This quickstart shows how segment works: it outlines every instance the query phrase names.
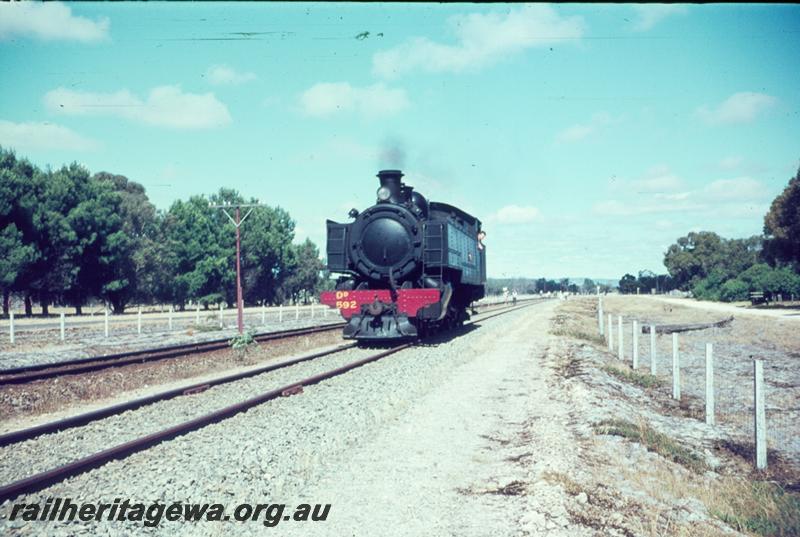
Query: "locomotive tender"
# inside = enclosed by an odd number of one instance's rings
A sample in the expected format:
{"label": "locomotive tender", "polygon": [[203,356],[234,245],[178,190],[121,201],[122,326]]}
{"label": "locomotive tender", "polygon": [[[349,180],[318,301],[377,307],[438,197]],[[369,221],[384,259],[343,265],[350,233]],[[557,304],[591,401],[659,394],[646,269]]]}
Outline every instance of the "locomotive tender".
{"label": "locomotive tender", "polygon": [[404,174],[399,170],[383,170],[377,174],[380,181],[376,204],[361,212],[353,208],[348,215],[355,221],[344,224],[327,220],[327,268],[332,272],[341,274],[334,291],[321,292],[321,303],[337,308],[348,322],[344,329],[344,338],[362,340],[388,340],[420,337],[460,325],[468,318],[467,306],[485,295],[486,269],[486,248],[480,243],[481,221],[460,209],[444,203],[430,202],[412,187],[400,181]]}

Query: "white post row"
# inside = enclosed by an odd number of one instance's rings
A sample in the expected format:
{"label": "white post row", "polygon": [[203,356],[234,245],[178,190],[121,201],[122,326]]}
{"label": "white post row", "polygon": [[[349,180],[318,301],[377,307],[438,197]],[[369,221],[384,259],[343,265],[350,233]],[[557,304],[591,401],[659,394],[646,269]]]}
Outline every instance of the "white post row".
{"label": "white post row", "polygon": [[60,339],[63,343],[65,340],[65,313],[61,311],[60,316]]}
{"label": "white post row", "polygon": [[673,399],[680,400],[680,371],[679,364],[678,341],[678,334],[674,332],[672,335],[673,349],[672,357],[673,373]]}
{"label": "white post row", "polygon": [[107,306],[104,311],[104,334],[105,338],[109,338],[109,312]]}
{"label": "white post row", "polygon": [[635,319],[632,322],[632,347],[633,345],[632,354],[632,366],[634,370],[638,368],[638,323]]}
{"label": "white post row", "polygon": [[9,315],[9,330],[10,344],[14,344],[15,340],[14,327],[14,315],[13,311],[10,311]]}
{"label": "white post row", "polygon": [[705,390],[706,394],[705,417],[706,424],[715,425],[715,413],[714,408],[715,404],[714,395],[713,368],[713,347],[711,343],[707,343],[705,356],[706,364],[706,385]]}
{"label": "white post row", "polygon": [[754,427],[756,451],[756,468],[760,470],[767,467],[766,419],[765,410],[765,399],[763,377],[763,360],[754,360],[754,401],[755,405],[754,420]]}
{"label": "white post row", "polygon": [[[598,316],[599,334],[602,336],[604,333],[603,318],[603,312],[602,297],[598,296]],[[599,291],[599,286],[598,289]]]}
{"label": "white post row", "polygon": [[624,360],[623,333],[623,319],[622,315],[618,315],[618,358],[620,361]]}
{"label": "white post row", "polygon": [[138,307],[137,320],[137,334],[141,335],[142,331],[142,310],[141,306]]}
{"label": "white post row", "polygon": [[608,317],[608,321],[607,325],[608,331],[608,350],[613,353],[613,331],[612,316],[609,312]]}
{"label": "white post row", "polygon": [[651,324],[650,327],[650,337],[651,359],[651,375],[656,376],[656,357],[657,353],[656,348],[656,326]]}

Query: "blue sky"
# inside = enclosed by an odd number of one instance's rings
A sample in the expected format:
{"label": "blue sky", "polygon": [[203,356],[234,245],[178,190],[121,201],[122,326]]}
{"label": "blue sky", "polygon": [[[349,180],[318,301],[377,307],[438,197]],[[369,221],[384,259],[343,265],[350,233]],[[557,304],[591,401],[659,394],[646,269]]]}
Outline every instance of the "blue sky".
{"label": "blue sky", "polygon": [[490,276],[524,276],[616,278],[645,268],[663,273],[663,254],[669,243],[692,230],[710,230],[731,238],[761,233],[765,211],[800,166],[800,7],[792,5],[569,5],[210,3],[172,4],[0,4],[0,143],[42,166],[78,161],[92,170],[123,174],[142,184],[159,209],[194,194],[210,194],[223,185],[288,210],[297,221],[298,241],[308,236],[324,249],[325,218],[346,221],[347,209],[373,204],[379,168],[401,167],[407,182],[432,199],[457,205],[481,218],[486,229]]}

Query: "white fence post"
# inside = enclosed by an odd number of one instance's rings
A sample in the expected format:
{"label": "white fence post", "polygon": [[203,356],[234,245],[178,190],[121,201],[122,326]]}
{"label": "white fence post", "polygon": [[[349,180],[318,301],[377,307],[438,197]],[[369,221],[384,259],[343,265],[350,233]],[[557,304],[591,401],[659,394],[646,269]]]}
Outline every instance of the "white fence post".
{"label": "white fence post", "polygon": [[620,361],[624,360],[623,333],[623,319],[622,315],[618,315],[618,358]]}
{"label": "white fence post", "polygon": [[612,316],[609,312],[608,317],[608,321],[607,325],[608,331],[608,350],[612,352],[613,352],[613,333],[612,326],[613,328],[612,320]]}
{"label": "white fence post", "polygon": [[60,339],[63,343],[65,340],[65,313],[61,311],[60,318]]}
{"label": "white fence post", "polygon": [[673,370],[673,399],[680,399],[681,394],[680,391],[680,373],[679,362],[678,339],[678,333],[673,332],[672,336],[673,348],[672,360]]}
{"label": "white fence post", "polygon": [[223,316],[223,305],[221,302],[219,305],[219,324],[220,328],[223,328],[224,327]]}
{"label": "white fence post", "polygon": [[763,360],[754,360],[754,398],[755,408],[754,425],[756,452],[756,468],[760,470],[767,468],[766,420],[765,409],[765,399],[763,379]]}
{"label": "white fence post", "polygon": [[9,316],[9,330],[10,344],[14,344],[15,340],[14,325],[14,315],[13,311],[10,311]]}
{"label": "white fence post", "polygon": [[141,335],[142,331],[142,309],[140,305],[138,309],[137,320],[137,334]]}
{"label": "white fence post", "polygon": [[705,420],[708,425],[715,425],[715,413],[714,408],[715,404],[714,397],[713,366],[713,347],[711,343],[707,343],[705,356],[706,360],[706,397]]}
{"label": "white fence post", "polygon": [[262,303],[262,326],[265,326],[266,324],[266,308],[265,304]]}
{"label": "white fence post", "polygon": [[168,329],[171,331],[173,328],[173,318],[174,306],[170,304],[168,319]]}
{"label": "white fence post", "polygon": [[656,376],[656,357],[657,353],[656,348],[656,326],[651,324],[650,327],[650,336],[651,358],[651,375]]}
{"label": "white fence post", "polygon": [[105,338],[109,338],[109,312],[107,308],[104,311],[104,334]]}
{"label": "white fence post", "polygon": [[199,301],[196,305],[196,311],[195,320],[195,324],[198,325],[200,324],[200,306]]}
{"label": "white fence post", "polygon": [[603,318],[603,312],[602,297],[598,296],[598,316],[599,334],[602,336],[604,333]]}
{"label": "white fence post", "polygon": [[296,303],[295,312],[295,320],[298,320],[299,318],[299,303],[300,302]]}
{"label": "white fence post", "polygon": [[281,303],[279,306],[279,323],[282,323],[283,311],[283,307]]}
{"label": "white fence post", "polygon": [[632,333],[633,331],[632,340],[632,344],[633,348],[632,353],[632,366],[634,370],[638,368],[638,323],[635,319],[632,323]]}

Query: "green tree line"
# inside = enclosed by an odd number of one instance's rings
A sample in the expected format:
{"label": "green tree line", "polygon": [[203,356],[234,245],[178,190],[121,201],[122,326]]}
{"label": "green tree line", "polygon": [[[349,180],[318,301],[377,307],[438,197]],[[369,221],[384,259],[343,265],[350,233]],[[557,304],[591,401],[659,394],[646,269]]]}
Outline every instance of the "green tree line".
{"label": "green tree line", "polygon": [[[593,293],[597,291],[596,285],[594,281],[590,279],[584,279],[582,285],[571,283],[569,278],[562,278],[558,280],[542,278],[529,278],[519,277],[517,278],[487,278],[486,291],[486,295],[499,295],[503,293],[503,288],[507,288],[510,292],[516,289],[518,293],[531,294],[536,294],[550,292]],[[609,288],[605,285],[600,285],[601,292],[606,292]]]}
{"label": "green tree line", "polygon": [[[157,211],[142,186],[124,176],[103,172],[92,174],[77,162],[54,170],[43,170],[0,146],[0,285],[3,295],[3,314],[8,314],[11,295],[23,297],[26,315],[31,315],[33,302],[39,303],[45,316],[51,304],[74,306],[77,313],[93,299],[109,303],[115,313],[122,313],[128,304],[170,303],[182,309],[190,302],[208,305],[224,302],[235,304],[235,227],[221,210],[209,208],[209,204],[253,202],[234,190],[223,188],[209,197],[199,195],[174,202],[167,211]],[[317,246],[307,239],[303,244],[293,245],[295,223],[283,208],[267,206],[256,208],[242,227],[241,243],[244,299],[247,304],[280,303],[313,295],[321,284],[320,273],[323,267]]]}
{"label": "green tree line", "polygon": [[[711,231],[692,232],[678,239],[665,253],[664,260],[669,276],[664,276],[663,290],[678,289],[691,292],[698,299],[729,301],[747,300],[752,292],[763,293],[766,298],[800,296],[800,169],[781,194],[776,197],[764,218],[763,234],[741,239],[726,239]],[[627,273],[620,281],[620,291],[624,293],[636,293],[636,285],[648,289],[656,285],[641,285],[641,272],[639,280]]]}

